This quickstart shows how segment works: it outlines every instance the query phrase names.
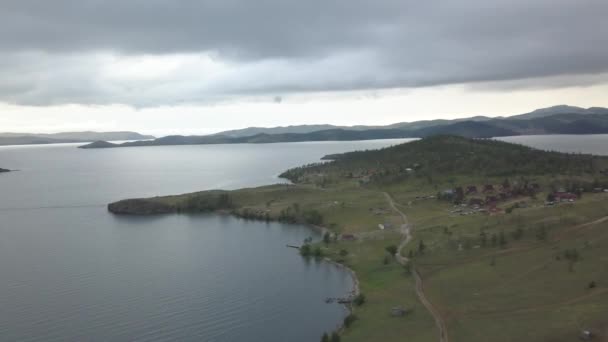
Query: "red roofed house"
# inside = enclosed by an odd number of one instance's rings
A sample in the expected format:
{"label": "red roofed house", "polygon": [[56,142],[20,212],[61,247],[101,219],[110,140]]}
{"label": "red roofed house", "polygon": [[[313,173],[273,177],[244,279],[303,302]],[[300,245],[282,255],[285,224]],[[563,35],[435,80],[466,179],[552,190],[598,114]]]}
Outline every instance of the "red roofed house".
{"label": "red roofed house", "polygon": [[355,235],[351,234],[342,234],[341,236],[341,240],[351,241],[356,240],[356,239]]}
{"label": "red roofed house", "polygon": [[484,191],[484,193],[489,192],[493,192],[495,190],[493,185],[491,184],[488,184],[484,185],[483,193]]}

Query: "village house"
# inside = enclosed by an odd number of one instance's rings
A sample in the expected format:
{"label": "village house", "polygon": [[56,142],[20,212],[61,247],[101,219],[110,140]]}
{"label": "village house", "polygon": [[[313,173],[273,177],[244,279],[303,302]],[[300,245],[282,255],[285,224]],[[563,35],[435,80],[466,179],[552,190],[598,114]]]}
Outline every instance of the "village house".
{"label": "village house", "polygon": [[484,200],[480,198],[471,198],[468,203],[469,203],[470,206],[482,206],[484,204]]}
{"label": "village house", "polygon": [[485,203],[488,205],[493,205],[495,206],[498,201],[498,198],[495,196],[486,196]]}
{"label": "village house", "polygon": [[578,197],[574,194],[565,192],[558,192],[553,194],[554,197],[556,202],[572,202],[576,200],[577,198]]}
{"label": "village house", "polygon": [[495,191],[494,185],[490,184],[485,184],[487,185],[484,185],[483,193],[484,191],[484,193],[493,192]]}
{"label": "village house", "polygon": [[342,234],[340,238],[341,240],[346,241],[352,241],[356,240],[356,239],[355,235],[351,234]]}
{"label": "village house", "polygon": [[468,195],[473,194],[477,194],[478,192],[477,187],[473,185],[468,185],[470,186],[467,186],[466,194]]}
{"label": "village house", "polygon": [[362,178],[358,180],[359,184],[360,185],[364,185],[369,184],[371,180],[369,176],[366,176],[362,177]]}
{"label": "village house", "polygon": [[500,208],[495,206],[493,206],[488,209],[489,214],[498,214],[503,212],[503,209]]}
{"label": "village house", "polygon": [[384,215],[389,213],[389,211],[383,208],[370,208],[370,211],[375,215]]}
{"label": "village house", "polygon": [[396,317],[404,316],[410,312],[410,310],[402,307],[400,306],[396,306],[398,307],[393,307],[391,310],[391,316]]}

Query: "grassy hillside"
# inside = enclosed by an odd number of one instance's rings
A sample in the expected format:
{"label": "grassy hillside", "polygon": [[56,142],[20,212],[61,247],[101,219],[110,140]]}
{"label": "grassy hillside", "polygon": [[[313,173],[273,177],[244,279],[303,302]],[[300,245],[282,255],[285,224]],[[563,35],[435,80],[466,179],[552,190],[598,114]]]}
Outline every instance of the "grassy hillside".
{"label": "grassy hillside", "polygon": [[[308,245],[309,257],[327,257],[356,271],[366,301],[352,306],[353,313],[341,335],[343,341],[438,341],[435,319],[439,317],[447,329],[445,341],[575,341],[583,330],[591,330],[598,341],[607,338],[608,284],[608,254],[608,157],[547,152],[502,142],[447,136],[437,136],[377,151],[354,152],[335,156],[332,162],[299,168],[285,172],[296,184],[226,191],[206,191],[182,195],[120,201],[109,205],[110,211],[120,214],[190,213],[213,211],[232,214],[248,219],[274,220],[322,226],[328,229],[325,242]],[[421,303],[421,295],[435,307],[433,314]],[[406,315],[396,316],[391,314],[395,307],[406,308]],[[568,193],[564,200],[554,198]],[[448,191],[459,196],[442,195]],[[491,185],[491,190],[481,190]]]}

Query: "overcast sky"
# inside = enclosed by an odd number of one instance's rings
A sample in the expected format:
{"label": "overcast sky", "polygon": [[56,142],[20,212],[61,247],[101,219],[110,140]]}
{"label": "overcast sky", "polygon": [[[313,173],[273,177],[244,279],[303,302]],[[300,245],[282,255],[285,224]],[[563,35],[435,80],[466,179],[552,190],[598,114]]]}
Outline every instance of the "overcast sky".
{"label": "overcast sky", "polygon": [[608,0],[464,0],[454,1],[362,0],[76,0],[0,0],[0,131],[131,130],[161,135],[170,133],[195,134],[249,126],[269,126],[306,123],[375,124],[476,115],[506,115],[522,113],[550,105],[608,106]]}

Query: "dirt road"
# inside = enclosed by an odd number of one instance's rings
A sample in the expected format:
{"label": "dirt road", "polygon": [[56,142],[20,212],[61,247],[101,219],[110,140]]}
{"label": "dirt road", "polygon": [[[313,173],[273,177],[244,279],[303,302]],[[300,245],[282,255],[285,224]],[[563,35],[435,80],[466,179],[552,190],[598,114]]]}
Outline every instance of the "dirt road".
{"label": "dirt road", "polygon": [[[424,291],[424,283],[418,271],[412,265],[411,270],[412,274],[415,278],[416,292],[420,300],[433,317],[439,332],[439,342],[449,342],[447,327],[443,318],[440,313],[427,298]],[[402,250],[412,239],[412,230],[406,215],[397,207],[392,197],[388,193],[384,192],[383,193],[392,209],[402,217],[403,223],[401,227],[401,231],[403,235],[403,239],[399,245],[395,256],[398,262],[403,265],[407,264],[409,262],[408,258],[401,255]]]}

